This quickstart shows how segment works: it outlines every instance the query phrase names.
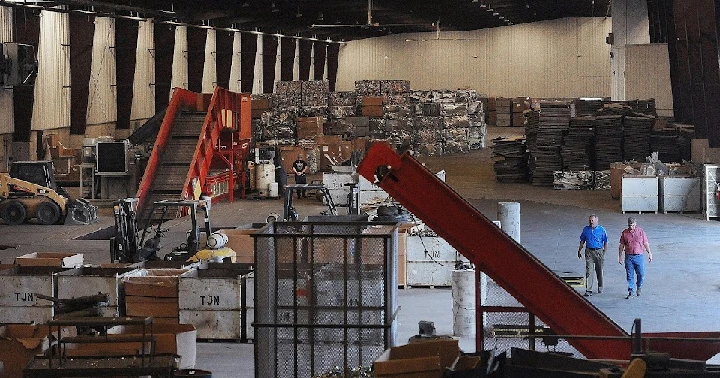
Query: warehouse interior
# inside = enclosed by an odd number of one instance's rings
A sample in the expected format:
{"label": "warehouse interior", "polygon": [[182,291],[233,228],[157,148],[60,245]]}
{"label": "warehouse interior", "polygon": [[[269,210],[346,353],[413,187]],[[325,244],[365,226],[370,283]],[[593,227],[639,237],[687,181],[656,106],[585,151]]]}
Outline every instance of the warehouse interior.
{"label": "warehouse interior", "polygon": [[[0,1],[0,266],[0,377],[81,376],[325,377],[720,376],[720,325],[713,314],[718,285],[715,231],[719,205],[720,115],[713,104],[720,81],[717,16],[712,1],[594,0],[567,2],[552,0],[353,1],[269,0],[227,1]],[[631,217],[649,236],[646,286],[629,289],[619,239]],[[603,293],[594,290],[577,242],[593,213],[607,232]]]}

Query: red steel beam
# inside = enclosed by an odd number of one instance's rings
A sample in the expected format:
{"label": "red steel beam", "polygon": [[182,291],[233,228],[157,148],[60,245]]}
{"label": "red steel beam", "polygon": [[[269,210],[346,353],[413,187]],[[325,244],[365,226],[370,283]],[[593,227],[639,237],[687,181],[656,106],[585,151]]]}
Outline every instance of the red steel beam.
{"label": "red steel beam", "polygon": [[507,291],[532,313],[536,315],[552,329],[559,334],[595,335],[617,337],[628,336],[627,340],[612,339],[604,340],[573,339],[568,341],[587,358],[628,359],[631,351],[630,339],[627,333],[580,295],[531,254],[408,154],[399,156],[386,144],[378,143],[373,145],[358,168],[358,172],[371,182],[375,181],[376,173],[386,170],[378,185],[420,219]]}

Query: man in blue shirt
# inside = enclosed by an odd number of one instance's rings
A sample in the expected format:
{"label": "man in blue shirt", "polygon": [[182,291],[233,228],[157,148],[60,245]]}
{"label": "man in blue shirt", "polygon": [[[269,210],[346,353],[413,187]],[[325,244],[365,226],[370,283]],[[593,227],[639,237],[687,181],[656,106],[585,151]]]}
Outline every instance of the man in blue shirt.
{"label": "man in blue shirt", "polygon": [[586,278],[586,290],[584,295],[587,297],[592,295],[595,277],[597,277],[597,293],[601,293],[603,285],[603,270],[604,256],[607,246],[607,235],[605,229],[598,224],[598,218],[595,214],[589,215],[589,225],[584,227],[580,237],[580,242],[578,250],[578,259],[582,258],[582,249],[585,244]]}

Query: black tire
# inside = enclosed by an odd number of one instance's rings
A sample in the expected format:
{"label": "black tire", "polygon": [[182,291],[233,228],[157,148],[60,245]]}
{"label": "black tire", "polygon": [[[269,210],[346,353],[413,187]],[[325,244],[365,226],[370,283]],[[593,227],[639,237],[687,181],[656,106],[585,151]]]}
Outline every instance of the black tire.
{"label": "black tire", "polygon": [[25,206],[19,201],[15,200],[9,200],[0,207],[0,216],[7,224],[12,225],[18,225],[24,223],[27,213]]}
{"label": "black tire", "polygon": [[35,215],[40,224],[47,225],[52,225],[58,223],[61,215],[61,210],[59,206],[54,202],[50,201],[45,201],[38,204]]}

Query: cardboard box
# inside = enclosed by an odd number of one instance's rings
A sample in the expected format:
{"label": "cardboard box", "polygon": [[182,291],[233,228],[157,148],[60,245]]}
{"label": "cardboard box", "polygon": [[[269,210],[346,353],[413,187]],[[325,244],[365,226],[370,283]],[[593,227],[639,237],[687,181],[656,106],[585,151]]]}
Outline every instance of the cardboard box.
{"label": "cardboard box", "polygon": [[385,99],[381,96],[364,96],[362,97],[362,101],[361,103],[363,107],[368,106],[382,106]]}
{"label": "cardboard box", "polygon": [[254,240],[251,235],[257,232],[259,229],[226,229],[222,230],[228,237],[226,246],[234,250],[236,255],[236,263],[243,263],[254,264]]}
{"label": "cardboard box", "polygon": [[178,298],[164,298],[140,296],[125,296],[126,312],[127,316],[133,316],[144,317],[149,316],[165,318],[177,318],[179,314]]}
{"label": "cardboard box", "polygon": [[261,98],[263,99],[252,99],[251,102],[251,109],[254,110],[267,110],[271,108],[270,99],[266,98]]}
{"label": "cardboard box", "polygon": [[6,325],[0,327],[0,362],[2,362],[3,368],[0,372],[0,377],[7,378],[23,378],[23,368],[35,355],[44,353],[49,348],[48,333],[47,327],[32,325]]}
{"label": "cardboard box", "polygon": [[140,296],[164,298],[173,298],[178,296],[178,277],[188,271],[187,269],[140,269],[128,273],[123,282],[126,296]]}
{"label": "cardboard box", "polygon": [[323,117],[297,117],[296,121],[297,139],[306,139],[313,138],[318,135],[323,135],[323,125],[325,121]]}
{"label": "cardboard box", "polygon": [[71,268],[81,266],[83,265],[83,255],[74,253],[42,252],[35,252],[20,256],[15,259],[15,264],[22,266],[50,266]]}
{"label": "cardboard box", "polygon": [[382,117],[383,115],[383,106],[381,105],[378,106],[374,105],[370,106],[366,106],[364,105],[361,110],[361,114],[366,117]]}
{"label": "cardboard box", "polygon": [[388,377],[399,378],[441,378],[445,368],[451,367],[459,354],[459,349],[458,340],[430,340],[391,348],[385,351],[379,358],[374,361],[373,366],[374,373],[376,378]]}
{"label": "cardboard box", "polygon": [[333,135],[320,135],[316,137],[315,136],[315,141],[316,145],[321,145],[338,144],[343,142],[343,140],[341,136]]}

